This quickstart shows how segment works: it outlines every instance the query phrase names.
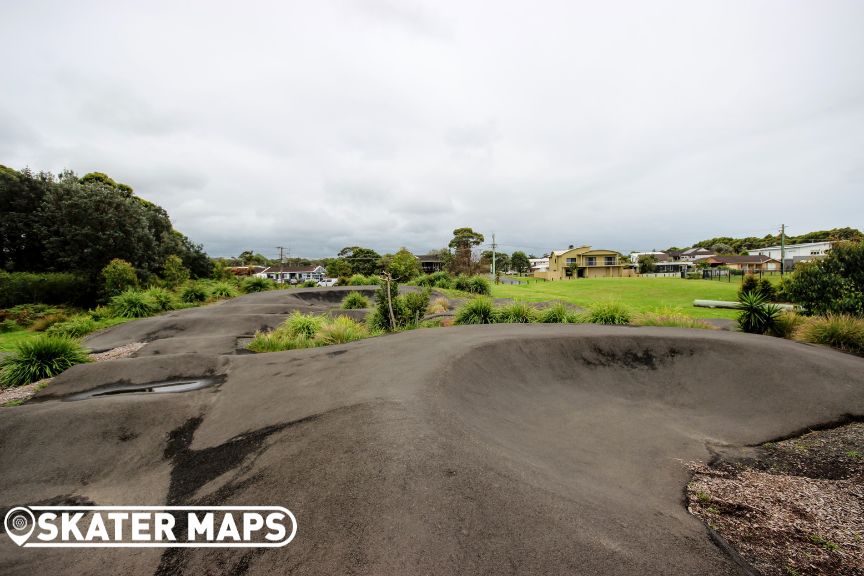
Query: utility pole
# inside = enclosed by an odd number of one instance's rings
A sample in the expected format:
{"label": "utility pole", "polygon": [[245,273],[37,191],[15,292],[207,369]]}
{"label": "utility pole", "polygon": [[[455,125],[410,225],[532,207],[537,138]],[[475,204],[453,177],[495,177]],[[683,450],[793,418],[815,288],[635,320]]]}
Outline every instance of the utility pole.
{"label": "utility pole", "polygon": [[283,272],[284,268],[284,258],[283,253],[284,247],[280,246],[277,246],[279,247],[275,247],[279,250],[280,258],[279,284],[280,283],[284,283],[284,279],[282,277]]}
{"label": "utility pole", "polygon": [[491,270],[494,281],[497,283],[496,266],[496,249],[495,232],[492,235],[492,266]]}
{"label": "utility pole", "polygon": [[785,272],[785,224],[781,224],[781,276],[783,276]]}

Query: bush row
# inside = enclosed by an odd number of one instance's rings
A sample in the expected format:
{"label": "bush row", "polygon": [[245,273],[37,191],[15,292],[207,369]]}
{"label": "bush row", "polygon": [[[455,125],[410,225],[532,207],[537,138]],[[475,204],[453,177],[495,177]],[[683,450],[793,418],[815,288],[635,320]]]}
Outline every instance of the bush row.
{"label": "bush row", "polygon": [[69,273],[38,273],[20,272],[8,273],[0,270],[0,308],[8,308],[27,303],[60,304],[68,304],[81,307],[86,307],[94,304],[97,296],[95,290],[89,281],[84,277]]}
{"label": "bush row", "polygon": [[352,319],[344,316],[329,317],[324,315],[304,314],[295,311],[286,321],[274,330],[269,332],[257,332],[247,349],[256,352],[271,352],[346,343],[368,337],[371,333],[367,326]]}

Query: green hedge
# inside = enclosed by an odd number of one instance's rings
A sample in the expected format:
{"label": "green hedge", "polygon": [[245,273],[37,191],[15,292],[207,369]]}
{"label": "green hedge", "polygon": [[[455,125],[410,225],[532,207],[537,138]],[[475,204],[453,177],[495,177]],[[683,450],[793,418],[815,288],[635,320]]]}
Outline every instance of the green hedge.
{"label": "green hedge", "polygon": [[69,273],[37,273],[19,272],[9,273],[0,271],[0,308],[7,308],[26,303],[67,304],[83,307],[89,306],[95,303],[96,293],[93,285],[84,277]]}

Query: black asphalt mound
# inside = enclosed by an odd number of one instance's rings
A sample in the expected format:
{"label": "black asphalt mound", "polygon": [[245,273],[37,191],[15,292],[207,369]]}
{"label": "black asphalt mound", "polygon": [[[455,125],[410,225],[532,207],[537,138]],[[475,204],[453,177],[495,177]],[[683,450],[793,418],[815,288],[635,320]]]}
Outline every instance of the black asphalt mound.
{"label": "black asphalt mound", "polygon": [[[0,573],[247,574],[740,574],[740,569],[709,537],[700,520],[687,514],[683,502],[688,460],[709,460],[716,450],[762,442],[850,415],[864,415],[864,360],[828,350],[772,338],[722,332],[564,325],[498,325],[420,330],[332,347],[256,355],[166,354],[80,366],[64,373],[33,403],[0,412],[0,508],[58,499],[83,499],[98,504],[193,504],[282,505],[293,511],[300,525],[296,539],[284,548],[260,550],[21,550],[0,535]],[[69,395],[122,380],[135,384],[206,375],[220,378],[220,385],[186,393],[107,396],[67,402]]]}

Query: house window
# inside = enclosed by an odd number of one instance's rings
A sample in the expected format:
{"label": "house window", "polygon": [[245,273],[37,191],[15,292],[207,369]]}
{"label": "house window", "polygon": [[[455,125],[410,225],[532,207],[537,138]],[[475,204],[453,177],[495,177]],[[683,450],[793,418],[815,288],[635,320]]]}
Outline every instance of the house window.
{"label": "house window", "polygon": [[575,258],[567,258],[566,260],[566,264],[568,267],[577,263]]}
{"label": "house window", "polygon": [[587,257],[587,266],[596,266],[596,257]]}
{"label": "house window", "polygon": [[613,256],[605,256],[605,257],[604,261],[606,266],[611,266],[615,265],[615,257]]}

